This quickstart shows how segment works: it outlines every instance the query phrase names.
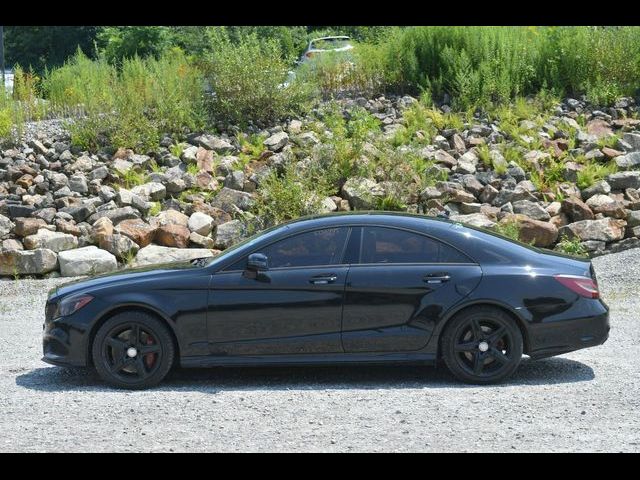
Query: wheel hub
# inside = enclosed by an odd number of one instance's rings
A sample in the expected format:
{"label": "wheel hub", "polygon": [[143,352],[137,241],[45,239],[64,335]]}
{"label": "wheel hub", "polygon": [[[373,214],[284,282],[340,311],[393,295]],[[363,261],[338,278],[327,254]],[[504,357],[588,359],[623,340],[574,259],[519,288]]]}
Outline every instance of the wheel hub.
{"label": "wheel hub", "polygon": [[478,349],[482,352],[486,352],[489,348],[489,346],[487,342],[485,341],[483,341],[478,344]]}
{"label": "wheel hub", "polygon": [[136,357],[137,353],[137,349],[133,347],[129,347],[126,352],[128,357],[132,358]]}

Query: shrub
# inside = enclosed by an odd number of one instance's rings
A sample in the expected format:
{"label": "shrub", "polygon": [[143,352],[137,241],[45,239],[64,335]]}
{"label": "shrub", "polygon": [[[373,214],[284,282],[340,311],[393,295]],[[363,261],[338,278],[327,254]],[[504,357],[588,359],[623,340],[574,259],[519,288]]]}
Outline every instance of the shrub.
{"label": "shrub", "polygon": [[495,232],[501,235],[514,240],[519,240],[519,236],[520,228],[518,220],[513,219],[508,221],[498,222],[494,228]]}
{"label": "shrub", "polygon": [[204,125],[205,115],[203,92],[203,77],[199,70],[191,64],[180,51],[168,51],[157,59],[151,57],[143,59],[136,56],[123,61],[121,71],[110,65],[104,59],[90,60],[80,50],[65,65],[49,73],[44,83],[44,92],[56,109],[76,112],[81,118],[71,126],[72,141],[77,145],[94,150],[105,143],[111,143],[115,148],[124,147],[154,150],[163,134],[180,135],[200,128]]}
{"label": "shrub", "polygon": [[554,249],[567,254],[584,257],[587,256],[588,252],[581,243],[579,238],[575,237],[570,240],[567,235],[563,235],[560,240]]}
{"label": "shrub", "polygon": [[212,51],[204,64],[208,81],[213,92],[211,100],[211,113],[214,119],[225,122],[245,124],[249,122],[265,122],[274,121],[305,110],[311,98],[310,90],[303,82],[295,81],[285,88],[283,86],[288,74],[288,64],[281,58],[279,45],[274,40],[261,40],[254,34],[245,36],[236,44],[232,43],[227,36],[218,33],[212,36]]}
{"label": "shrub", "polygon": [[327,192],[317,192],[317,187],[309,176],[296,174],[294,165],[290,165],[281,176],[274,170],[262,181],[253,211],[258,217],[264,228],[306,215],[319,212],[321,208],[321,203]]}

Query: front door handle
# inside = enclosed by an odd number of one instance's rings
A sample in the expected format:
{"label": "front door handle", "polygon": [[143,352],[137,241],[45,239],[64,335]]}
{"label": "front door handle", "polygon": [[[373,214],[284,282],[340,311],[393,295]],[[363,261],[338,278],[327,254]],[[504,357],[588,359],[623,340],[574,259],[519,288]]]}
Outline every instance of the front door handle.
{"label": "front door handle", "polygon": [[308,281],[311,283],[317,285],[322,285],[332,283],[336,281],[337,280],[337,276],[333,274],[328,274],[330,275],[322,275],[313,277]]}
{"label": "front door handle", "polygon": [[423,277],[423,281],[427,283],[432,284],[443,283],[449,281],[452,277],[446,272],[438,272],[436,273],[428,274]]}

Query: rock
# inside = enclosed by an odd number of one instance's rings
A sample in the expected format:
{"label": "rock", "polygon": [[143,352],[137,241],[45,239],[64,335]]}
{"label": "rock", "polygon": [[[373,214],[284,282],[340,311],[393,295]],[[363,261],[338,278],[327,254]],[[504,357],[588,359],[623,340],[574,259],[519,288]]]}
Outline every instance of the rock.
{"label": "rock", "polygon": [[7,240],[3,240],[0,244],[0,251],[19,250],[24,250],[24,248],[21,242],[15,239],[5,239]]}
{"label": "rock", "polygon": [[223,223],[217,226],[215,233],[215,239],[214,239],[216,248],[226,249],[241,240],[245,232],[243,223],[238,220],[231,220],[231,221]]}
{"label": "rock", "polygon": [[618,218],[626,218],[626,213],[622,205],[614,199],[607,195],[598,194],[589,198],[586,203],[596,214],[601,213],[607,216]]}
{"label": "rock", "polygon": [[213,151],[200,147],[196,154],[196,163],[199,171],[214,172],[214,166]]}
{"label": "rock", "polygon": [[[8,218],[0,214],[0,238],[1,238],[9,234],[14,227],[14,223]],[[20,218],[15,218],[16,224],[20,221],[27,220]]]}
{"label": "rock", "polygon": [[204,147],[205,149],[214,151],[219,154],[226,154],[235,151],[235,147],[225,139],[211,135],[205,135],[198,136],[195,140],[199,146]]}
{"label": "rock", "polygon": [[146,210],[146,200],[129,190],[122,188],[120,188],[115,196],[115,200],[118,206],[121,207],[131,206],[135,209],[140,210]]}
{"label": "rock", "polygon": [[631,228],[635,227],[640,226],[640,210],[635,210],[637,211],[629,211],[626,218],[627,226],[627,227]]}
{"label": "rock", "polygon": [[105,235],[101,236],[99,242],[99,247],[104,250],[105,250],[114,255],[118,258],[123,259],[130,255],[135,255],[138,251],[140,247],[132,240],[128,237],[124,235],[115,233],[117,234]]}
{"label": "rock", "polygon": [[286,132],[282,131],[275,134],[264,140],[263,145],[270,150],[276,152],[281,150],[289,141],[289,137]]}
{"label": "rock", "polygon": [[344,184],[342,188],[342,196],[348,200],[352,209],[369,209],[375,207],[378,198],[383,198],[385,193],[381,186],[380,186],[373,180],[362,177],[350,177]]}
{"label": "rock", "polygon": [[232,214],[235,210],[234,206],[239,208],[241,210],[246,210],[250,209],[254,202],[251,194],[244,192],[223,187],[210,203],[213,206],[221,209]]}
{"label": "rock", "polygon": [[485,215],[481,213],[472,213],[474,214],[460,215],[451,215],[450,218],[453,221],[462,223],[477,227],[484,228],[493,228],[497,224]]}
{"label": "rock", "polygon": [[527,200],[520,200],[512,203],[513,207],[514,213],[518,214],[522,214],[527,216],[535,220],[546,221],[550,219],[550,214],[538,203]]}
{"label": "rock", "polygon": [[574,222],[584,220],[590,220],[594,219],[594,215],[588,205],[581,200],[576,197],[569,197],[562,202],[561,207],[561,211],[567,215],[571,222]]}
{"label": "rock", "polygon": [[296,119],[292,119],[289,123],[288,128],[289,133],[293,134],[297,134],[301,132],[302,126],[303,125],[301,121]]}
{"label": "rock", "polygon": [[57,268],[58,260],[57,254],[51,250],[47,249],[36,249],[34,250],[11,250],[0,252],[0,275],[39,275],[49,273]]}
{"label": "rock", "polygon": [[127,236],[142,248],[153,242],[155,235],[156,227],[150,225],[139,219],[131,219],[120,222],[115,228],[115,232]]}
{"label": "rock", "polygon": [[189,239],[190,243],[198,245],[205,248],[212,249],[214,248],[215,244],[214,240],[210,237],[201,235],[196,232],[191,232]]}
{"label": "rock", "polygon": [[631,146],[632,151],[640,151],[640,133],[635,133],[629,132],[624,134],[622,140],[627,143]]}
{"label": "rock", "polygon": [[636,170],[640,169],[640,151],[636,151],[628,154],[616,157],[615,161],[618,167],[622,170]]}
{"label": "rock", "polygon": [[549,247],[556,242],[558,235],[558,228],[553,224],[548,222],[536,220],[523,215],[516,214],[515,218],[518,223],[519,231],[519,237],[520,241],[539,247]]}
{"label": "rock", "polygon": [[191,232],[195,232],[203,236],[208,236],[212,231],[215,224],[214,219],[210,216],[204,213],[198,212],[194,212],[189,218],[188,223],[188,227]]}
{"label": "rock", "polygon": [[599,139],[608,137],[613,135],[613,132],[610,126],[605,120],[599,119],[595,119],[588,122],[586,126],[587,133],[594,136]]}
{"label": "rock", "polygon": [[448,153],[441,149],[434,153],[434,160],[437,162],[450,167],[457,165],[458,161]]}
{"label": "rock", "polygon": [[608,242],[620,240],[624,237],[626,222],[622,220],[607,218],[596,220],[584,220],[572,223],[559,229],[559,236],[567,235],[570,239],[577,237],[582,241],[594,240]]}
{"label": "rock", "polygon": [[611,159],[612,159],[624,154],[624,152],[608,147],[602,147],[602,152],[606,158]]}
{"label": "rock", "polygon": [[131,191],[133,194],[137,195],[146,201],[158,201],[163,200],[166,196],[166,187],[162,183],[154,182],[150,182],[145,184],[134,187]]}
{"label": "rock", "polygon": [[320,141],[315,133],[316,132],[306,132],[294,138],[294,142],[303,148],[309,148],[320,143]]}
{"label": "rock", "polygon": [[110,219],[113,224],[117,224],[122,221],[128,219],[132,219],[139,218],[140,215],[139,212],[130,206],[125,207],[105,210],[97,212],[90,216],[87,220],[88,223],[92,224],[100,218],[106,217]]}
{"label": "rock", "polygon": [[225,187],[235,190],[242,190],[244,185],[245,180],[245,176],[243,171],[236,170],[231,172],[225,177],[224,184]]}
{"label": "rock", "polygon": [[26,236],[23,240],[24,247],[28,250],[43,249],[48,249],[54,252],[59,252],[77,248],[78,244],[78,239],[73,235],[57,232],[53,232],[44,228],[40,228],[36,234]]}
{"label": "rock", "polygon": [[600,180],[589,187],[581,191],[582,200],[586,200],[592,196],[598,194],[609,194],[611,191],[611,186],[604,180]]}
{"label": "rock", "polygon": [[188,164],[192,164],[197,162],[197,157],[198,147],[196,146],[190,146],[186,148],[185,148],[182,153],[181,158],[184,162]]}
{"label": "rock", "polygon": [[[26,218],[20,217],[15,219],[14,233],[19,236],[24,237],[37,233],[39,229],[47,226],[47,222],[42,219],[38,218]],[[0,219],[0,237],[3,234]]]}
{"label": "rock", "polygon": [[606,179],[609,184],[612,190],[624,190],[628,188],[633,188],[637,189],[640,188],[640,172],[636,171],[628,171],[611,174]]}
{"label": "rock", "polygon": [[113,224],[110,219],[106,217],[102,217],[97,220],[93,225],[91,230],[91,234],[95,241],[99,243],[101,238],[113,235]]}
{"label": "rock", "polygon": [[93,246],[87,246],[81,248],[60,252],[58,258],[62,277],[70,277],[88,275],[92,275],[109,272],[117,269],[117,261],[114,255],[106,251]]}
{"label": "rock", "polygon": [[157,228],[155,235],[155,242],[163,246],[182,248],[187,248],[189,240],[190,232],[188,228],[182,225],[174,224],[165,224]]}
{"label": "rock", "polygon": [[617,242],[615,242],[609,245],[608,252],[615,253],[634,248],[640,248],[640,238],[627,238]]}
{"label": "rock", "polygon": [[69,177],[69,187],[72,191],[77,192],[83,194],[88,193],[88,187],[86,178],[84,175],[76,174]]}
{"label": "rock", "polygon": [[61,212],[69,214],[77,224],[86,220],[90,216],[95,213],[96,209],[94,205],[89,203],[83,205],[66,207],[59,210]]}
{"label": "rock", "polygon": [[9,204],[7,207],[7,213],[10,218],[25,217],[30,217],[33,212],[35,211],[35,207],[32,205],[24,205]]}
{"label": "rock", "polygon": [[171,209],[162,211],[155,217],[150,220],[150,224],[155,227],[158,227],[170,224],[180,225],[186,227],[188,226],[189,217],[177,210]]}
{"label": "rock", "polygon": [[142,266],[167,263],[172,262],[183,262],[198,258],[211,257],[220,252],[218,252],[207,249],[185,249],[165,247],[151,244],[139,250],[134,262],[134,266]]}

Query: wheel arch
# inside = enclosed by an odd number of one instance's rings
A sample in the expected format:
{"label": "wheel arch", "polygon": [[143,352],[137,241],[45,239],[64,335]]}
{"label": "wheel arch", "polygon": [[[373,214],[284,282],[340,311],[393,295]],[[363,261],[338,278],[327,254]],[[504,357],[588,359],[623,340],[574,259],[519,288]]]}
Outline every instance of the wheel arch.
{"label": "wheel arch", "polygon": [[90,330],[85,354],[87,366],[93,366],[92,350],[95,337],[99,329],[104,323],[117,314],[129,311],[136,311],[150,314],[159,320],[167,327],[173,342],[175,350],[174,363],[179,362],[180,354],[180,346],[174,324],[164,313],[149,305],[138,303],[131,303],[129,304],[122,304],[114,306],[101,314],[92,326]]}
{"label": "wheel arch", "polygon": [[441,323],[437,331],[438,338],[437,349],[437,358],[441,358],[441,354],[442,350],[441,345],[443,334],[452,319],[464,311],[479,307],[491,307],[502,311],[511,317],[518,327],[522,335],[523,341],[523,353],[528,354],[530,345],[529,342],[529,334],[526,325],[526,321],[510,306],[495,300],[483,299],[460,305],[448,313]]}

